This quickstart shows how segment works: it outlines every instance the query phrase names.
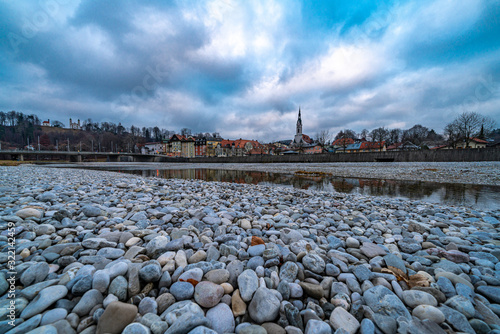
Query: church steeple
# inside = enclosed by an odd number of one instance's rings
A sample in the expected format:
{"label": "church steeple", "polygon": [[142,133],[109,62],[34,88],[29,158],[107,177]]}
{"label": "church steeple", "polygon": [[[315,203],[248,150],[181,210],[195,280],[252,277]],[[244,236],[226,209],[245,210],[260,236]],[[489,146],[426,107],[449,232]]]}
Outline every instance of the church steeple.
{"label": "church steeple", "polygon": [[297,136],[298,134],[302,135],[302,125],[301,114],[301,110],[299,106],[299,111],[297,123],[296,128],[296,132]]}

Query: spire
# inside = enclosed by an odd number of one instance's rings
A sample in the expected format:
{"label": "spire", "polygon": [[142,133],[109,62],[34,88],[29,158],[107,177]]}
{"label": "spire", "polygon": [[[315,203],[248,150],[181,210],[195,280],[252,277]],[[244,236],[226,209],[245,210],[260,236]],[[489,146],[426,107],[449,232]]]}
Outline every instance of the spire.
{"label": "spire", "polygon": [[299,107],[299,111],[297,123],[296,128],[296,135],[302,135],[302,127],[301,112],[300,105]]}

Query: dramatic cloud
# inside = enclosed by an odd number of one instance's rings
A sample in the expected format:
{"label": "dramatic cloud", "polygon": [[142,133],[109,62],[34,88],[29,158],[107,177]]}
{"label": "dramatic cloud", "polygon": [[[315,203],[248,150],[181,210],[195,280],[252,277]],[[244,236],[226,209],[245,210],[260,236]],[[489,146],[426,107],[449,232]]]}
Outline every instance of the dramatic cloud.
{"label": "dramatic cloud", "polygon": [[500,4],[497,0],[431,1],[327,1],[261,1],[211,0],[194,2],[136,1],[0,1],[0,111],[14,110],[68,123],[68,118],[120,122],[126,126],[157,126],[177,131],[187,126],[194,132],[218,132],[227,138],[245,138],[266,141],[293,138],[299,105],[303,113],[304,132],[312,136],[322,130],[338,131],[347,128],[359,131],[380,126],[406,128],[418,123],[441,132],[446,123],[462,111],[475,111],[491,117],[500,125]]}

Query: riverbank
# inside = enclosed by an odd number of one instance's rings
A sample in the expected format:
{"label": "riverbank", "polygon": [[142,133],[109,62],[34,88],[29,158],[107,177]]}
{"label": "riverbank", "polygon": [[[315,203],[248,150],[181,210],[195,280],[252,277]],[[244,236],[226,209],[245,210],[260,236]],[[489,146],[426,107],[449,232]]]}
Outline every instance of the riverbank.
{"label": "riverbank", "polygon": [[393,180],[401,180],[446,183],[455,183],[485,185],[500,185],[500,162],[427,162],[415,163],[394,162],[392,163],[273,163],[243,163],[239,164],[231,163],[204,163],[200,164],[196,163],[99,163],[51,164],[55,167],[73,167],[112,168],[121,167],[125,169],[218,169],[290,173],[301,171],[330,173],[334,176],[357,178],[369,178]]}
{"label": "riverbank", "polygon": [[[471,333],[500,331],[500,213],[477,211],[471,208],[443,206],[416,201],[314,191],[280,187],[171,179],[143,178],[132,175],[98,171],[19,166],[0,168],[0,245],[0,332],[23,333],[42,326],[47,332],[82,333],[141,333],[314,333],[331,333],[341,328],[348,333],[375,333],[375,327],[386,333],[404,332],[443,333],[447,330]],[[8,309],[10,288],[8,251],[12,248],[16,254],[14,266],[16,282],[14,316]],[[10,314],[17,319],[15,330],[7,321]]]}

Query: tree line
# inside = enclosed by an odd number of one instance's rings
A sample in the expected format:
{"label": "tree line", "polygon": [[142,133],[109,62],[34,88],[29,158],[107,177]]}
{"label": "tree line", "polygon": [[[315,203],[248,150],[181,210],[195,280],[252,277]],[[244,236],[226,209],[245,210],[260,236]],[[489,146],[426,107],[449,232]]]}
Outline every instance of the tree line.
{"label": "tree line", "polygon": [[327,145],[339,139],[345,139],[339,141],[343,146],[347,146],[349,139],[356,140],[365,140],[377,142],[385,141],[387,145],[403,142],[408,142],[425,149],[427,144],[432,143],[443,143],[455,148],[459,142],[464,142],[468,148],[472,138],[476,138],[484,140],[492,136],[500,134],[500,129],[495,129],[495,121],[489,117],[480,114],[476,112],[464,112],[459,115],[451,122],[445,126],[443,135],[438,133],[433,129],[430,129],[420,124],[417,124],[408,129],[402,129],[396,128],[392,129],[381,127],[372,130],[364,129],[358,133],[350,129],[341,130],[334,136],[328,130],[324,130],[316,134],[317,139],[320,144]]}
{"label": "tree line", "polygon": [[[107,122],[93,122],[91,118],[84,120],[81,126],[81,131],[73,131],[65,128],[64,123],[56,120],[51,122],[52,131],[44,131],[40,118],[36,115],[26,115],[21,112],[12,111],[6,112],[0,111],[0,141],[3,149],[18,149],[25,148],[28,144],[37,150],[40,143],[40,149],[54,150],[91,151],[134,152],[136,144],[163,140],[171,137],[176,132],[156,127],[138,127],[133,125],[128,128],[119,123]],[[192,133],[189,129],[185,128],[180,131],[185,134]]]}

